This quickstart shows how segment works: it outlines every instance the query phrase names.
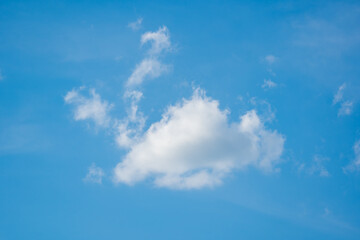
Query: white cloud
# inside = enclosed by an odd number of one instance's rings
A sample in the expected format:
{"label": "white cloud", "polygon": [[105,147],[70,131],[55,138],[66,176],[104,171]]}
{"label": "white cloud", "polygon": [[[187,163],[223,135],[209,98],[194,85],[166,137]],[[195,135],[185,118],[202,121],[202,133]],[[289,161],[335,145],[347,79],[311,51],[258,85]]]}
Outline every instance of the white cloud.
{"label": "white cloud", "polygon": [[[222,184],[223,179],[233,171],[252,166],[267,172],[277,171],[276,166],[280,159],[283,149],[285,139],[281,134],[265,128],[264,123],[253,109],[240,117],[239,121],[229,123],[229,111],[220,109],[218,101],[206,97],[204,92],[198,89],[194,93],[193,97],[174,106],[170,106],[159,121],[154,123],[144,132],[144,128],[146,119],[139,109],[139,102],[143,96],[142,92],[135,90],[144,80],[158,77],[169,70],[170,66],[162,64],[159,60],[161,53],[171,50],[169,33],[167,27],[162,27],[156,32],[148,32],[142,35],[141,44],[151,43],[150,47],[145,58],[138,64],[126,83],[124,98],[128,103],[127,115],[123,120],[111,119],[108,114],[112,106],[102,99],[94,90],[90,90],[90,96],[85,96],[78,90],[69,91],[65,97],[65,102],[75,106],[74,115],[75,120],[93,119],[97,125],[107,127],[115,127],[115,138],[118,145],[129,150],[122,161],[114,169],[114,181],[131,185],[146,179],[151,179],[155,186],[176,189],[197,189],[205,187],[212,187]],[[100,182],[104,172],[94,165],[89,169],[89,173],[85,179],[90,179],[94,182]]]}
{"label": "white cloud", "polygon": [[340,105],[340,107],[338,111],[338,116],[350,115],[352,113],[353,109],[353,102],[348,100],[344,100],[344,93],[346,86],[346,85],[344,82],[338,89],[337,93],[334,95],[333,102],[334,105],[339,103]]}
{"label": "white cloud", "polygon": [[171,44],[170,39],[169,32],[166,26],[164,26],[159,28],[159,30],[155,32],[148,32],[144,33],[141,37],[141,44],[143,45],[148,42],[150,42],[151,46],[148,51],[149,56],[145,57],[136,67],[129,78],[126,83],[127,87],[132,87],[141,84],[145,79],[149,79],[156,78],[169,71],[171,68],[170,66],[162,63],[158,60],[160,55],[163,51],[167,51],[171,49]]}
{"label": "white cloud", "polygon": [[117,132],[116,141],[119,146],[123,148],[128,148],[132,145],[138,140],[139,136],[142,132],[146,121],[146,119],[143,115],[143,113],[138,110],[138,104],[143,96],[142,92],[133,90],[135,91],[127,91],[124,96],[125,98],[130,100],[130,107],[128,110],[128,116],[120,122],[117,128]]}
{"label": "white cloud", "polygon": [[284,137],[275,131],[267,130],[254,110],[248,112],[240,118],[239,122],[228,123],[228,111],[219,109],[218,101],[210,99],[200,90],[196,90],[191,100],[184,100],[177,105],[169,107],[159,122],[153,123],[137,142],[133,144],[122,162],[115,167],[115,181],[131,185],[148,178],[153,179],[155,186],[177,189],[196,189],[206,187],[211,187],[221,184],[224,177],[232,171],[238,169],[242,169],[248,166],[254,166],[265,171],[274,171],[274,165],[278,162],[283,150]]}
{"label": "white cloud", "polygon": [[151,45],[148,51],[149,55],[142,60],[135,68],[131,75],[128,79],[126,83],[127,90],[124,96],[125,100],[130,100],[130,105],[127,117],[118,122],[116,140],[118,145],[124,148],[128,148],[138,140],[145,124],[145,118],[142,113],[143,112],[138,111],[138,103],[142,97],[142,92],[133,90],[133,88],[142,84],[144,80],[156,78],[171,70],[171,66],[162,63],[158,60],[162,52],[170,50],[171,46],[169,31],[165,26],[159,28],[159,30],[155,32],[146,32],[141,37],[141,44],[143,45],[149,42]]}
{"label": "white cloud", "polygon": [[88,182],[100,184],[102,183],[102,179],[104,175],[105,175],[103,170],[102,169],[102,168],[96,166],[95,163],[91,163],[93,164],[88,168],[88,172],[84,179],[83,180],[84,182]]}
{"label": "white cloud", "polygon": [[141,37],[141,44],[143,45],[149,42],[151,45],[148,51],[149,56],[145,57],[136,67],[128,79],[126,84],[127,90],[124,95],[125,100],[130,100],[130,106],[128,110],[128,116],[120,121],[118,122],[116,140],[118,145],[123,148],[128,148],[137,142],[141,135],[145,124],[145,118],[142,113],[143,112],[138,111],[138,104],[143,95],[142,92],[131,89],[142,84],[144,80],[156,78],[167,72],[171,69],[171,66],[161,63],[158,59],[161,53],[161,52],[170,50],[171,46],[170,38],[168,29],[164,26],[159,28],[159,30],[155,32],[146,32]]}
{"label": "white cloud", "polygon": [[139,18],[134,22],[129,23],[128,26],[130,28],[134,31],[139,30],[141,27],[141,23],[142,25],[143,18],[139,17],[141,18]]}
{"label": "white cloud", "polygon": [[165,65],[158,61],[157,59],[153,58],[145,58],[147,59],[143,59],[141,63],[137,65],[135,69],[129,78],[127,82],[128,87],[132,86],[139,85],[147,78],[151,79],[154,78],[158,77],[164,73],[169,71],[170,67],[167,65]]}
{"label": "white cloud", "polygon": [[272,65],[278,58],[273,55],[268,55],[264,57],[264,60],[270,65]]}
{"label": "white cloud", "polygon": [[151,44],[151,47],[148,52],[149,54],[154,55],[158,55],[163,51],[167,51],[171,49],[170,35],[168,30],[166,26],[164,26],[159,28],[157,32],[148,32],[144,33],[141,37],[141,43],[142,45],[148,42],[152,43]]}
{"label": "white cloud", "polygon": [[263,82],[262,88],[267,89],[273,88],[277,86],[277,84],[270,79],[264,79],[264,84]]}
{"label": "white cloud", "polygon": [[347,167],[343,168],[343,169],[345,173],[349,171],[352,172],[358,170],[360,170],[360,140],[357,140],[354,145],[353,148],[354,153],[355,157],[353,161]]}
{"label": "white cloud", "polygon": [[341,103],[341,106],[338,112],[338,116],[349,115],[352,113],[353,107],[353,102],[349,101],[346,101]]}
{"label": "white cloud", "polygon": [[94,121],[96,125],[104,127],[108,127],[110,123],[111,119],[108,115],[108,113],[113,106],[107,102],[101,99],[100,95],[97,94],[94,89],[90,89],[89,92],[90,96],[87,97],[80,94],[82,89],[69,91],[64,98],[65,102],[68,104],[72,104],[75,106],[74,113],[74,119],[77,121],[82,120],[86,120],[90,119]]}
{"label": "white cloud", "polygon": [[343,97],[343,94],[346,87],[346,85],[344,82],[338,89],[337,93],[334,95],[333,104],[335,104],[341,101],[342,101]]}
{"label": "white cloud", "polygon": [[124,95],[125,98],[130,99],[131,103],[131,106],[129,114],[129,119],[134,122],[140,121],[139,120],[139,116],[138,107],[138,103],[143,97],[143,93],[139,91],[134,90],[132,91],[126,91]]}

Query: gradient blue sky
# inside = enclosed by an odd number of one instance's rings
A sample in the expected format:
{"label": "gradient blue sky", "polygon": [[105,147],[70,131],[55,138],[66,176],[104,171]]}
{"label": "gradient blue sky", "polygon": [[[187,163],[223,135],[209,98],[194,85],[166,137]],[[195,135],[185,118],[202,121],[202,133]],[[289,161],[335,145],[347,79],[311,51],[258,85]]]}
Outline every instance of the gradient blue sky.
{"label": "gradient blue sky", "polygon": [[[0,5],[0,240],[35,239],[326,239],[360,239],[360,4],[356,1],[95,1],[3,1]],[[151,61],[150,71],[137,78],[138,84],[129,83],[144,59]],[[117,139],[127,130],[132,132],[131,143],[124,147]],[[144,95],[140,100],[128,96],[132,91]],[[269,165],[263,165],[263,160],[269,155]],[[247,118],[251,125],[240,128]],[[180,135],[189,140],[181,145]],[[200,110],[194,107],[196,101],[202,104]],[[210,125],[220,116],[219,125]],[[190,178],[199,172],[204,174],[198,178]],[[229,157],[229,168],[222,168]],[[250,152],[248,143],[257,146]],[[258,121],[257,129],[250,127]],[[190,118],[186,106],[192,111]],[[209,108],[214,115],[207,115]]]}

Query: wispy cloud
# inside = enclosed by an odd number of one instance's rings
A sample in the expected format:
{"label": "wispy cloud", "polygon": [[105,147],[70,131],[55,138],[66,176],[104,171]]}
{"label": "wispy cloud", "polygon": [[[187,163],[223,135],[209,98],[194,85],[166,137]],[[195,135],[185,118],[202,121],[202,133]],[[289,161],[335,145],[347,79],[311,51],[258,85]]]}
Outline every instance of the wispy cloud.
{"label": "wispy cloud", "polygon": [[350,115],[352,113],[353,109],[353,102],[349,100],[345,100],[344,97],[344,92],[346,88],[346,84],[344,82],[338,89],[333,99],[333,105],[340,104],[340,107],[338,111],[338,116]]}
{"label": "wispy cloud", "polygon": [[273,108],[269,102],[265,100],[256,98],[257,97],[251,97],[249,101],[249,102],[252,106],[250,107],[257,110],[255,111],[261,112],[261,113],[260,117],[263,122],[272,122],[275,118],[275,112]]}
{"label": "wispy cloud", "polygon": [[278,58],[273,55],[272,56],[271,54],[266,56],[265,55],[264,60],[267,64],[271,65],[276,62]]}
{"label": "wispy cloud", "polygon": [[88,168],[88,170],[87,174],[83,180],[85,182],[95,183],[100,184],[102,183],[102,179],[104,175],[105,175],[103,170],[102,169],[102,168],[96,166],[95,163],[91,163],[93,164]]}
{"label": "wispy cloud", "polygon": [[321,156],[322,155],[316,155],[313,157],[313,161],[309,169],[308,168],[308,173],[312,175],[318,175],[322,177],[329,177],[330,175],[329,171],[327,170],[325,166],[325,162],[329,161],[329,158]]}
{"label": "wispy cloud", "polygon": [[333,100],[333,104],[336,104],[344,99],[343,98],[344,91],[346,87],[346,83],[343,83],[338,89],[338,90],[334,96]]}
{"label": "wispy cloud", "polygon": [[360,166],[360,140],[358,140],[354,145],[353,150],[354,148],[355,159],[354,163],[358,166]]}
{"label": "wispy cloud", "polygon": [[346,101],[341,103],[341,106],[338,112],[338,116],[349,115],[352,113],[353,107],[353,102],[349,101]]}
{"label": "wispy cloud", "polygon": [[343,168],[343,169],[345,173],[350,172],[359,171],[360,169],[360,140],[357,140],[354,144],[353,148],[354,154],[354,160],[347,166]]}
{"label": "wispy cloud", "polygon": [[170,67],[170,66],[163,64],[156,59],[154,58],[145,58],[141,63],[137,65],[135,69],[129,78],[127,82],[127,86],[130,86],[139,85],[147,78],[149,79],[156,78],[169,71]]}
{"label": "wispy cloud", "polygon": [[128,148],[135,143],[138,139],[145,125],[146,119],[143,114],[143,113],[139,111],[139,107],[138,104],[143,96],[142,92],[134,90],[132,91],[127,91],[124,96],[125,100],[130,100],[130,106],[128,110],[128,116],[120,121],[117,127],[117,132],[116,141],[119,146],[124,148]]}
{"label": "wispy cloud", "polygon": [[314,155],[311,162],[309,163],[305,163],[297,164],[297,167],[298,171],[306,174],[311,175],[323,177],[327,177],[331,176],[331,175],[326,167],[326,161],[327,163],[330,159],[326,157],[317,154],[315,155]]}
{"label": "wispy cloud", "polygon": [[171,48],[170,35],[168,30],[166,26],[164,26],[159,28],[157,32],[148,32],[144,33],[141,37],[141,44],[143,45],[150,42],[150,47],[147,53],[148,55],[137,65],[129,78],[126,83],[127,87],[133,87],[141,84],[145,79],[149,79],[156,78],[167,72],[171,69],[170,65],[163,64],[159,59],[161,55],[161,53],[169,51]]}
{"label": "wispy cloud", "polygon": [[262,88],[267,89],[273,88],[277,86],[277,83],[274,82],[270,79],[264,79],[264,81],[262,85]]}
{"label": "wispy cloud", "polygon": [[264,62],[266,65],[267,70],[270,75],[274,77],[275,75],[276,77],[276,73],[272,70],[274,69],[272,68],[274,63],[278,61],[279,58],[271,54],[270,54],[268,55],[267,55],[261,58],[261,62]]}
{"label": "wispy cloud", "polygon": [[101,99],[100,95],[96,93],[95,89],[89,89],[89,96],[85,96],[80,93],[83,88],[75,89],[67,93],[64,99],[67,104],[71,104],[75,106],[74,113],[74,118],[76,121],[83,120],[87,120],[92,119],[97,126],[108,127],[110,123],[111,119],[108,114],[113,106],[106,101]]}
{"label": "wispy cloud", "polygon": [[170,36],[169,31],[166,26],[164,26],[159,28],[157,32],[147,32],[142,35],[140,41],[142,46],[147,43],[149,43],[150,47],[145,57],[135,68],[125,84],[127,89],[124,95],[124,100],[130,102],[128,110],[128,116],[118,122],[116,140],[118,145],[124,148],[128,148],[139,139],[144,127],[146,119],[143,115],[141,111],[139,111],[139,102],[143,95],[141,91],[133,89],[142,84],[145,79],[153,79],[159,77],[163,74],[168,72],[171,70],[171,66],[160,62],[161,53],[169,51],[171,48]]}
{"label": "wispy cloud", "polygon": [[170,37],[169,31],[166,26],[162,26],[155,32],[148,32],[144,33],[141,37],[141,44],[144,45],[144,44],[149,42],[151,43],[151,47],[148,51],[149,54],[154,55],[158,55],[164,51],[168,51],[171,50],[171,46]]}
{"label": "wispy cloud", "polygon": [[134,31],[139,30],[141,27],[143,20],[143,18],[139,17],[141,18],[139,18],[135,21],[128,24],[128,27],[132,29]]}

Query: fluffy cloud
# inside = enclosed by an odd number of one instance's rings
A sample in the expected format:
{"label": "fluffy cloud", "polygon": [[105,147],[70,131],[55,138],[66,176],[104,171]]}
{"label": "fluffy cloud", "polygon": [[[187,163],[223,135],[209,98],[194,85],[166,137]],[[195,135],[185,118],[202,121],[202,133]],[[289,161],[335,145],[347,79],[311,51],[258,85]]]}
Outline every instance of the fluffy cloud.
{"label": "fluffy cloud", "polygon": [[137,65],[135,69],[129,78],[127,82],[127,86],[129,87],[131,86],[140,85],[146,78],[150,79],[158,77],[164,73],[169,71],[170,67],[167,65],[165,65],[158,61],[157,59],[153,58],[145,58],[147,59],[143,59],[141,63]]}
{"label": "fluffy cloud", "polygon": [[90,119],[94,121],[97,126],[108,127],[110,123],[111,119],[108,115],[108,113],[113,106],[106,101],[103,101],[100,96],[96,93],[94,89],[90,89],[88,98],[80,94],[81,89],[77,90],[73,90],[67,93],[64,99],[67,104],[72,104],[75,106],[74,113],[74,119],[78,121],[81,120],[86,120]]}
{"label": "fluffy cloud", "polygon": [[[75,106],[74,115],[75,120],[85,120],[90,119],[100,126],[113,127],[117,144],[128,150],[122,161],[114,169],[114,182],[131,185],[150,178],[155,186],[176,189],[196,189],[220,185],[225,177],[233,171],[252,166],[267,172],[276,170],[275,166],[281,156],[285,139],[282,135],[274,131],[266,129],[263,122],[254,110],[248,112],[240,117],[239,121],[229,123],[227,110],[220,110],[218,101],[206,97],[204,92],[197,89],[191,99],[183,99],[181,103],[169,107],[160,121],[154,123],[144,132],[145,118],[139,108],[139,102],[144,94],[136,89],[145,79],[155,78],[168,71],[170,66],[160,63],[161,53],[171,50],[169,32],[166,27],[161,27],[157,32],[148,32],[142,35],[141,40],[142,45],[149,43],[150,47],[145,57],[137,66],[127,81],[124,99],[128,104],[127,117],[120,120],[110,118],[108,114],[112,105],[103,100],[93,89],[87,97],[80,93],[81,89],[70,91],[65,97],[65,102]],[[100,183],[104,172],[93,164],[84,180]],[[270,57],[267,61],[273,62]]]}
{"label": "fluffy cloud", "polygon": [[139,30],[141,26],[143,19],[144,18],[139,18],[134,22],[132,22],[128,24],[128,27],[132,29],[134,31]]}
{"label": "fluffy cloud", "polygon": [[262,88],[267,89],[273,88],[277,86],[277,84],[270,79],[264,79],[264,84],[263,82]]}
{"label": "fluffy cloud", "polygon": [[122,162],[115,167],[115,181],[131,185],[148,178],[153,179],[155,186],[177,189],[194,189],[206,187],[211,187],[221,184],[224,177],[232,171],[238,169],[242,169],[248,166],[253,166],[266,171],[273,171],[283,151],[284,137],[275,131],[267,130],[254,110],[243,115],[238,122],[228,123],[228,111],[219,109],[219,102],[206,97],[204,92],[198,89],[190,100],[183,100],[180,104],[169,107],[159,122],[153,123],[140,139],[133,144]]}
{"label": "fluffy cloud", "polygon": [[88,169],[88,173],[87,174],[83,180],[83,181],[88,182],[100,184],[102,183],[102,179],[104,175],[105,175],[103,170],[99,167],[96,166],[94,162]]}

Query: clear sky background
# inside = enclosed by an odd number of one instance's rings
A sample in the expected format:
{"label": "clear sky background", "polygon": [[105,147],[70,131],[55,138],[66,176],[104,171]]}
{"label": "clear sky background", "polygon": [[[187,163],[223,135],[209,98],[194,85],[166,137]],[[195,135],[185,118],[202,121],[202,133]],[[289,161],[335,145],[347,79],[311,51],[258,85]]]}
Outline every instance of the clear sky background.
{"label": "clear sky background", "polygon": [[324,239],[360,239],[360,4],[356,1],[11,1],[1,0],[0,7],[0,240],[35,239]]}

